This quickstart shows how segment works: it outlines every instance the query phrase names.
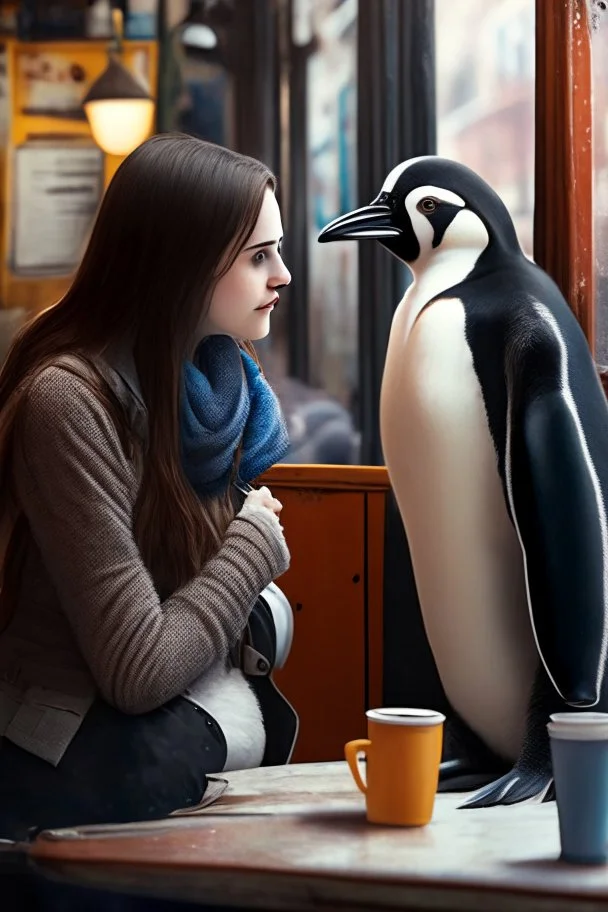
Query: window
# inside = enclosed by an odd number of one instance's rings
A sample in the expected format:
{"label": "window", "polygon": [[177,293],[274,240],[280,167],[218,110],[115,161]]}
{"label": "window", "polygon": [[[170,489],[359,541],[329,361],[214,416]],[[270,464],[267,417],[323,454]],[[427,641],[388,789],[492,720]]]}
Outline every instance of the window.
{"label": "window", "polygon": [[535,0],[458,0],[435,0],[437,113],[437,154],[465,163],[483,177],[501,197],[512,215],[520,241],[526,253],[532,255],[534,195],[534,56]]}
{"label": "window", "polygon": [[352,399],[357,383],[357,317],[358,245],[353,243],[317,244],[318,233],[330,220],[356,207],[356,181],[357,173],[356,150],[356,26],[357,4],[349,0],[340,4],[326,0],[314,5],[313,25],[316,35],[316,48],[307,63],[307,131],[309,187],[308,216],[308,248],[310,384],[322,388],[349,410],[353,407]]}

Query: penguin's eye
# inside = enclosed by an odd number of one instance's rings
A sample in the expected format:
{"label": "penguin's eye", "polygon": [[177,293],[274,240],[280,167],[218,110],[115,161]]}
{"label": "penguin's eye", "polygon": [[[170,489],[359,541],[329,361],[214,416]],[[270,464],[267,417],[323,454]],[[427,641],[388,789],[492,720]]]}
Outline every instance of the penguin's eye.
{"label": "penguin's eye", "polygon": [[439,204],[439,200],[432,197],[426,197],[418,202],[417,207],[418,211],[424,214],[428,214],[434,212],[438,208]]}

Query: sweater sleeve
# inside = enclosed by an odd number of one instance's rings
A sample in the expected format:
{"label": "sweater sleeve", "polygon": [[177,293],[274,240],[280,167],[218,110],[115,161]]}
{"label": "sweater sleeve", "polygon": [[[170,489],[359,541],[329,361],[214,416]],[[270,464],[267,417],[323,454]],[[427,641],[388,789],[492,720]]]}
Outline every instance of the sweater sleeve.
{"label": "sweater sleeve", "polygon": [[156,708],[183,691],[214,662],[228,653],[243,631],[255,600],[265,586],[288,567],[289,557],[278,523],[263,511],[250,510],[232,521],[221,549],[192,580],[161,602],[132,534],[133,510],[137,485],[133,467],[124,454],[112,420],[85,384],[66,369],[49,367],[33,381],[17,426],[14,456],[14,476],[17,495],[65,613],[75,633],[78,645],[104,699],[126,713],[142,713]]}

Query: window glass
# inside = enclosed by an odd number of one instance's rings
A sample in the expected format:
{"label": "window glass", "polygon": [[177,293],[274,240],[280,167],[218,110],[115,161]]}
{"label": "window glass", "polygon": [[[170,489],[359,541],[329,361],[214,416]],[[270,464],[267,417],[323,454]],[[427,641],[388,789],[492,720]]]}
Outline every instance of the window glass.
{"label": "window glass", "polygon": [[[288,290],[274,320],[270,338],[257,347],[265,369],[279,396],[289,425],[291,447],[286,462],[351,464],[359,462],[360,436],[356,426],[358,374],[358,245],[354,243],[318,244],[318,234],[329,221],[356,207],[357,157],[357,0],[293,0],[291,30],[292,52],[303,58],[305,87],[301,108],[291,112],[294,119],[302,117],[306,174],[300,185],[305,188],[306,247],[306,284],[307,292],[308,376],[306,381],[289,375],[287,308],[293,306]],[[288,178],[296,186],[300,176],[293,169]],[[296,265],[289,263],[295,284],[299,279]],[[300,80],[296,79],[290,89],[295,93]],[[290,216],[287,212],[287,232]]]}
{"label": "window glass", "polygon": [[486,180],[501,197],[512,215],[521,244],[527,254],[532,256],[534,189],[535,0],[435,0],[436,43],[437,151],[439,155],[456,160],[470,167]]}
{"label": "window glass", "polygon": [[318,244],[317,238],[320,231],[330,220],[356,207],[356,37],[357,3],[352,1],[318,0],[312,6],[316,44],[307,64],[307,129],[309,186],[308,207],[308,257],[310,382],[312,386],[323,388],[349,411],[353,408],[357,379],[358,244],[352,243]]}

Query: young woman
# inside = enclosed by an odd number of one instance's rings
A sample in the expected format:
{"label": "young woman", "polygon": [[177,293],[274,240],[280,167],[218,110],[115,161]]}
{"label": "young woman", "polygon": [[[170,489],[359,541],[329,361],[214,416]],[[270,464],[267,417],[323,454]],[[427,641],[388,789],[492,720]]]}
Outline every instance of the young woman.
{"label": "young woman", "polygon": [[[250,617],[261,591],[288,568],[289,555],[278,516],[282,506],[265,487],[247,494],[247,484],[285,454],[288,440],[277,400],[261,374],[249,343],[268,334],[271,314],[290,275],[281,258],[282,228],[273,175],[259,162],[189,136],[160,134],[139,147],[120,166],[107,190],[79,271],[64,299],[34,320],[13,344],[0,378],[0,502],[5,538],[0,613],[0,838],[23,839],[31,828],[156,818],[201,801],[209,772],[288,761],[297,729],[294,710],[265,682],[273,660],[259,643],[252,641]],[[268,617],[258,617],[257,628],[268,630]]]}

